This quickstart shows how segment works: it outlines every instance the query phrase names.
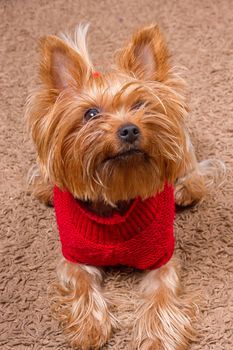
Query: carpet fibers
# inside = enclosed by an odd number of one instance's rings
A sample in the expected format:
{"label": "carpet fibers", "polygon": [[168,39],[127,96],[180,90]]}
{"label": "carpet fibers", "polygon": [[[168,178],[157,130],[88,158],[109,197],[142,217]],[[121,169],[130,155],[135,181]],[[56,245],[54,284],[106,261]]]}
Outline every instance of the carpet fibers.
{"label": "carpet fibers", "polygon": [[[48,34],[57,34],[63,30],[72,30],[78,22],[91,22],[90,46],[94,62],[99,69],[111,62],[113,52],[124,43],[135,28],[148,23],[159,23],[166,35],[173,57],[174,65],[185,66],[184,76],[189,86],[191,111],[188,124],[199,159],[216,158],[223,160],[227,166],[226,179],[220,188],[216,187],[201,205],[177,214],[175,229],[177,242],[175,255],[180,258],[182,267],[182,281],[188,290],[198,289],[203,297],[198,326],[200,338],[189,347],[193,350],[233,350],[233,184],[232,161],[233,111],[233,14],[231,0],[176,0],[113,0],[109,1],[77,0],[0,0],[0,149],[1,155],[0,184],[1,201],[0,292],[0,349],[5,350],[48,349],[61,350],[70,349],[56,321],[52,319],[47,291],[50,283],[55,280],[55,268],[60,256],[60,247],[52,208],[47,208],[31,197],[27,189],[26,179],[28,170],[35,162],[35,151],[25,131],[24,108],[26,97],[36,85],[38,56],[37,44],[39,37]],[[127,270],[107,272],[107,288],[127,295],[137,282],[137,273]],[[122,326],[103,349],[112,350],[130,349],[130,332],[125,326],[122,317]],[[125,314],[131,310],[126,309]]]}

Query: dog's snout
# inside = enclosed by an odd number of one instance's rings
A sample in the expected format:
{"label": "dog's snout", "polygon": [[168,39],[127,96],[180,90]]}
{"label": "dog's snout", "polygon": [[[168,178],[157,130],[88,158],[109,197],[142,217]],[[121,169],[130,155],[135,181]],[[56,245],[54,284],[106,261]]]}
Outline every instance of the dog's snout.
{"label": "dog's snout", "polygon": [[128,124],[123,126],[118,130],[118,134],[120,138],[120,139],[126,142],[131,143],[135,142],[139,137],[140,135],[140,131],[138,127],[134,124]]}

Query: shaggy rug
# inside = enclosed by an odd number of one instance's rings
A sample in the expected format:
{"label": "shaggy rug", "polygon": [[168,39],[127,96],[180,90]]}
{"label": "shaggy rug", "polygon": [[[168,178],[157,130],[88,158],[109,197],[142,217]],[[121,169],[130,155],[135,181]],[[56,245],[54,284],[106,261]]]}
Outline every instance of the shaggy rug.
{"label": "shaggy rug", "polygon": [[[191,109],[189,126],[199,159],[216,158],[223,160],[227,168],[225,181],[220,188],[215,187],[202,204],[177,214],[175,232],[177,241],[176,254],[181,259],[182,271],[182,281],[188,290],[198,289],[203,297],[198,324],[200,338],[190,346],[192,350],[232,350],[233,346],[233,179],[232,169],[233,101],[233,15],[231,0],[144,0],[78,1],[68,0],[0,0],[0,129],[1,162],[0,177],[1,205],[0,290],[0,346],[1,350],[52,349],[70,349],[56,321],[52,319],[47,291],[50,283],[55,280],[55,268],[60,256],[60,246],[52,208],[47,208],[31,197],[27,187],[26,179],[28,170],[35,163],[35,151],[25,131],[24,108],[26,97],[37,84],[38,39],[45,34],[56,34],[63,30],[72,30],[78,22],[91,22],[90,45],[93,59],[98,68],[107,65],[112,58],[112,52],[124,44],[134,29],[142,25],[157,22],[165,32],[173,57],[174,64],[185,67],[184,76],[188,83]],[[128,294],[137,280],[137,274],[127,270],[109,270],[107,274],[107,288]],[[129,349],[130,331],[123,325],[103,349],[109,350]]]}

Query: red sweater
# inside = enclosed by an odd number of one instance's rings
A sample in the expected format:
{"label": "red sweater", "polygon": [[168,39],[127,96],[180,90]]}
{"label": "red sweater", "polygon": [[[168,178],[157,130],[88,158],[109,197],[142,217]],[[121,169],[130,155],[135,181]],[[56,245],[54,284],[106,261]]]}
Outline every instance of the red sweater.
{"label": "red sweater", "polygon": [[98,216],[82,206],[79,201],[75,200],[71,194],[66,191],[62,191],[57,187],[54,188],[54,204],[62,248],[62,252],[65,258],[72,262],[86,264],[96,266],[102,266],[125,265],[140,269],[154,269],[166,264],[173,254],[174,248],[173,223],[174,221],[174,201],[173,188],[166,184],[163,192],[143,201],[139,198],[135,199],[128,211],[123,215],[116,213],[112,216],[107,218]]}

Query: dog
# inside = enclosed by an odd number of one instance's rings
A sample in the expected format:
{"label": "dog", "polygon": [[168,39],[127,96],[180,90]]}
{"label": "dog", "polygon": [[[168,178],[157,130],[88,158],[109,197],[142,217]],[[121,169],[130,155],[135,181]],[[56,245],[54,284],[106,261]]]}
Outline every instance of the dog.
{"label": "dog", "polygon": [[117,52],[115,67],[109,71],[97,72],[92,63],[87,48],[87,25],[79,25],[76,30],[74,41],[68,35],[43,37],[40,42],[40,87],[28,99],[26,115],[29,127],[37,153],[39,173],[33,186],[34,195],[44,203],[54,205],[62,247],[63,257],[58,266],[58,296],[59,316],[73,347],[81,350],[98,349],[108,341],[116,321],[109,309],[109,302],[102,289],[103,266],[123,264],[143,270],[137,292],[140,299],[133,321],[133,348],[141,349],[184,350],[195,335],[193,320],[195,312],[192,303],[192,298],[184,297],[175,260],[173,259],[174,241],[173,231],[174,203],[180,206],[188,206],[202,200],[207,190],[204,176],[205,166],[197,161],[186,125],[188,111],[184,83],[171,65],[169,52],[164,37],[157,25],[147,26],[137,31],[125,47]]}

